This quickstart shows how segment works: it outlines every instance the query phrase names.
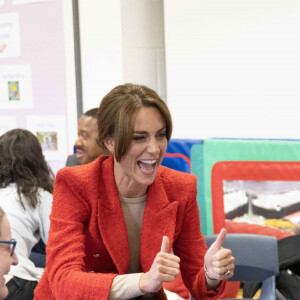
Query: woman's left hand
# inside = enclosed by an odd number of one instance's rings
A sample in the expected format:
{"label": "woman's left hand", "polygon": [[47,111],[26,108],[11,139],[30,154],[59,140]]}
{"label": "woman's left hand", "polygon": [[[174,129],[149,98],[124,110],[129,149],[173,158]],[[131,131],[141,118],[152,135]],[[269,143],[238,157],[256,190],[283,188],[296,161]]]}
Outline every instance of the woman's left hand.
{"label": "woman's left hand", "polygon": [[222,248],[222,244],[225,239],[227,232],[225,228],[222,228],[216,240],[210,247],[207,251],[204,258],[204,264],[206,268],[207,272],[206,273],[206,277],[211,280],[222,280],[231,278],[233,276],[235,267],[234,262],[234,258],[230,249]]}

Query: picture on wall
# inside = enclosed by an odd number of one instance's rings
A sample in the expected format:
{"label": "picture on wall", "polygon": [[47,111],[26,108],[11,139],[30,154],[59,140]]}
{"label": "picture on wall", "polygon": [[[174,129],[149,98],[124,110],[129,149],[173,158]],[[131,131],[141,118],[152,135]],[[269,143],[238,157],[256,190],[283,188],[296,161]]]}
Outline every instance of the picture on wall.
{"label": "picture on wall", "polygon": [[33,107],[32,76],[31,66],[32,65],[28,64],[16,65],[0,65],[0,109],[12,109],[31,108]]}
{"label": "picture on wall", "polygon": [[14,12],[15,13],[12,13],[0,14],[0,58],[14,57],[18,57],[21,55],[20,42],[20,31],[19,18],[19,14]]}
{"label": "picture on wall", "polygon": [[33,115],[31,116],[27,116],[27,129],[37,136],[42,148],[46,160],[65,160],[67,153],[66,120],[64,116],[60,115]]}
{"label": "picture on wall", "polygon": [[20,100],[19,83],[18,81],[8,81],[8,88],[9,98],[10,102],[12,100]]}
{"label": "picture on wall", "polygon": [[55,131],[50,131],[42,132],[38,131],[36,134],[39,141],[42,147],[42,150],[45,151],[56,151],[58,150],[57,141],[57,132]]}

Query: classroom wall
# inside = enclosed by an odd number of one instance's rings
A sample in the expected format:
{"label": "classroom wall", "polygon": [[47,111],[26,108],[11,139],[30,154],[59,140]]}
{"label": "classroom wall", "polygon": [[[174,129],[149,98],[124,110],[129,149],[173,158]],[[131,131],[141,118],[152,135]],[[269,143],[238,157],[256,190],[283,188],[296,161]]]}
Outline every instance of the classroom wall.
{"label": "classroom wall", "polygon": [[[80,18],[83,90],[83,110],[98,106],[101,99],[115,85],[126,82],[134,82],[150,86],[167,101],[172,113],[174,122],[174,138],[241,137],[250,138],[300,138],[298,127],[300,63],[300,3],[295,0],[282,1],[278,0],[229,0],[191,1],[175,0],[79,0]],[[0,13],[15,11],[20,12],[21,44],[21,56],[16,58],[0,58],[0,64],[31,63],[33,75],[34,109],[10,110],[5,109],[0,111],[1,118],[17,115],[16,126],[25,127],[26,114],[62,114],[66,119],[65,151],[60,161],[50,160],[55,170],[64,165],[66,155],[72,153],[77,131],[76,99],[73,40],[72,0],[39,1],[30,4],[14,5],[12,0],[0,6]]]}
{"label": "classroom wall", "polygon": [[[118,49],[117,56],[118,68],[93,68],[83,63],[86,72],[84,76],[91,83],[93,79],[101,78],[101,71],[118,80],[106,84],[103,79],[96,89],[84,87],[84,105],[88,108],[96,105],[102,97],[113,85],[124,82],[135,82],[148,85],[154,89],[167,101],[173,115],[174,125],[173,138],[237,137],[244,138],[299,138],[297,115],[299,108],[300,87],[298,83],[300,78],[300,34],[299,2],[294,0],[283,1],[279,0],[257,0],[253,1],[221,0],[204,1],[194,0],[189,1],[177,0],[122,0],[109,4],[105,1],[96,2],[100,11],[103,6],[109,18],[106,29],[118,32],[114,47]],[[86,55],[91,59],[95,50],[99,56],[109,60],[111,56],[100,49],[94,50],[95,44],[91,43],[86,49]],[[93,26],[82,26],[81,36],[97,32],[99,27],[93,21]],[[110,15],[109,5],[114,5],[113,15]],[[85,5],[90,6],[91,1],[85,1]]]}
{"label": "classroom wall", "polygon": [[94,0],[78,0],[79,8],[81,55],[83,111],[85,111],[91,108],[98,107],[101,99],[112,87],[123,82],[122,49],[121,14],[121,8],[120,1]]}
{"label": "classroom wall", "polygon": [[[65,11],[71,8],[70,4],[59,0],[45,1],[21,1],[13,0],[4,1],[0,7],[1,37],[0,44],[7,41],[7,49],[0,53],[0,82],[1,86],[0,93],[0,115],[1,131],[11,129],[16,127],[28,129],[35,133],[55,132],[57,141],[51,145],[51,149],[47,148],[43,153],[55,173],[65,165],[66,156],[73,146],[73,136],[74,130],[71,124],[76,123],[76,100],[72,92],[73,88],[71,83],[74,77],[72,67],[67,68],[66,63],[70,58],[74,65],[73,51],[69,50],[72,42],[66,38],[66,33],[72,26],[72,19],[65,18]],[[7,81],[19,81],[19,99],[9,101],[7,96]],[[6,38],[5,23],[14,28],[9,34],[11,38]],[[8,47],[12,46],[19,51],[11,52]],[[19,43],[12,43],[13,40],[19,40]],[[18,22],[12,22],[15,16]],[[6,18],[7,22],[2,20]]]}
{"label": "classroom wall", "polygon": [[282,1],[278,0],[164,0],[164,7],[167,85],[168,103],[172,113],[174,122],[174,137],[189,138],[225,137],[260,138],[300,138],[298,115],[300,108],[300,2],[293,0]]}
{"label": "classroom wall", "polygon": [[[79,0],[79,12],[81,48],[83,103],[83,111],[98,106],[103,96],[116,85],[126,82],[133,82],[150,86],[160,94],[162,98],[166,100],[163,16],[163,0],[122,0],[117,1],[99,0]],[[77,121],[74,42],[72,0],[33,1],[27,0],[19,0],[19,5],[13,4],[15,0],[0,2],[0,14],[13,11],[20,14],[21,53],[19,57],[11,58],[0,58],[0,65],[23,63],[29,63],[32,69],[33,105],[30,109],[0,109],[0,116],[2,120],[0,127],[1,132],[16,127],[29,128],[26,121],[27,115],[40,115],[42,120],[49,120],[49,115],[60,115],[57,124],[58,129],[62,123],[65,128],[59,159],[55,158],[55,153],[46,153],[46,158],[55,173],[64,166],[67,155],[73,152],[73,146],[77,136]],[[11,117],[16,117],[13,123]]]}
{"label": "classroom wall", "polygon": [[98,106],[103,96],[111,89],[115,86],[127,82],[132,82],[146,85],[157,91],[164,100],[166,98],[164,42],[163,17],[163,0],[120,0],[116,1],[100,0],[79,0],[81,50],[82,64],[83,98],[84,111],[90,108]]}

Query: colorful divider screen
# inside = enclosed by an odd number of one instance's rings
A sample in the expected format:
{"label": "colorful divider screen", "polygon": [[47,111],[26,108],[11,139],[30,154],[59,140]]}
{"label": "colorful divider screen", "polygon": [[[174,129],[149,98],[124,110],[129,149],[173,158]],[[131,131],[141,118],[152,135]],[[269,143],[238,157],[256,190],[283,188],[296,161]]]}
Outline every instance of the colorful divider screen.
{"label": "colorful divider screen", "polygon": [[[211,177],[212,187],[212,205],[213,227],[215,233],[220,232],[221,228],[225,227],[229,233],[242,233],[263,234],[275,236],[279,239],[300,232],[300,162],[272,161],[221,161],[214,164]],[[225,205],[227,205],[227,213],[225,214]]]}
{"label": "colorful divider screen", "polygon": [[191,159],[190,161],[191,153],[191,149],[194,144],[199,144],[203,143],[203,140],[185,139],[171,139],[168,145],[166,153],[162,162],[162,165],[182,172],[191,173]]}
{"label": "colorful divider screen", "polygon": [[198,177],[198,192],[197,199],[200,211],[201,225],[201,230],[203,234],[213,234],[214,232],[212,214],[212,192],[211,175],[214,164],[221,161],[300,161],[300,141],[292,140],[250,140],[228,139],[207,139],[201,144],[193,145],[191,151],[191,157],[192,173]]}

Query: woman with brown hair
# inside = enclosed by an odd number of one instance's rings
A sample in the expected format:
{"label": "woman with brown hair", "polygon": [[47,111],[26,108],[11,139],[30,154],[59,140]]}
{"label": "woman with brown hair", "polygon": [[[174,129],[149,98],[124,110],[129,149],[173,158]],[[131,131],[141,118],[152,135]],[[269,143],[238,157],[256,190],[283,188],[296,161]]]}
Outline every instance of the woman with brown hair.
{"label": "woman with brown hair", "polygon": [[33,292],[43,272],[43,268],[36,268],[34,264],[29,258],[32,248],[41,238],[46,244],[48,237],[48,232],[50,224],[49,215],[51,211],[53,184],[53,175],[48,166],[44,158],[41,147],[36,137],[29,131],[22,129],[15,129],[7,132],[0,137],[0,205],[5,212],[10,223],[12,233],[18,244],[16,251],[19,261],[18,265],[12,267],[9,273],[10,276],[7,285],[9,292],[7,299],[33,299]]}
{"label": "woman with brown hair", "polygon": [[129,84],[125,84],[116,87],[104,97],[100,104],[98,115],[98,142],[104,154],[90,164],[60,170],[56,178],[49,236],[47,247],[47,266],[35,292],[35,299],[41,300],[54,299],[129,299],[137,297],[141,299],[167,299],[163,289],[163,283],[173,281],[180,271],[185,284],[195,299],[216,299],[224,289],[225,280],[233,276],[234,260],[230,250],[220,247],[227,233],[223,229],[216,242],[207,250],[204,239],[200,231],[199,212],[196,199],[196,177],[160,166],[172,133],[172,122],[169,110],[163,100],[152,90],[144,86]]}

